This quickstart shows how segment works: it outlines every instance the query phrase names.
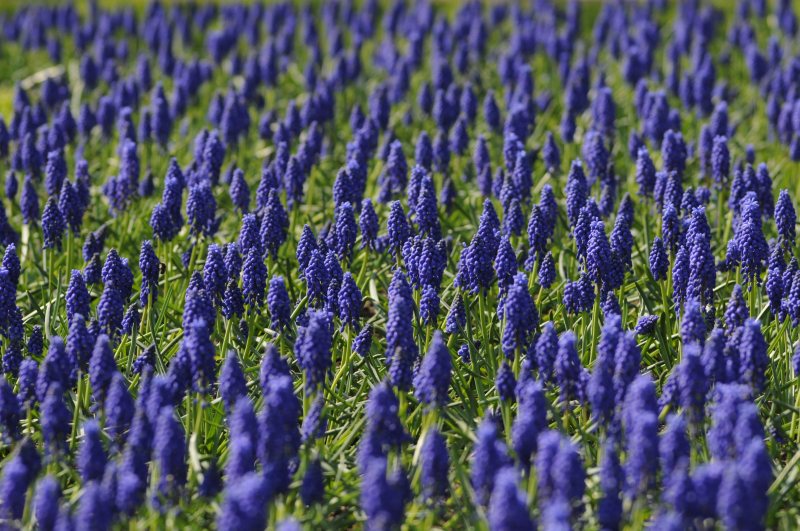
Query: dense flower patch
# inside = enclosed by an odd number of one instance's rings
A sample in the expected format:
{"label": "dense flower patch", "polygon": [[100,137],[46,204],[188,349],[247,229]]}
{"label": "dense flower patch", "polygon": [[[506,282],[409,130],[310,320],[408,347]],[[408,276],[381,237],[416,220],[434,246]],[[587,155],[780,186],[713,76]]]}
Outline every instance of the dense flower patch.
{"label": "dense flower patch", "polygon": [[800,350],[794,354],[800,320],[800,287],[794,199],[800,194],[800,55],[797,18],[790,1],[562,3],[432,5],[428,0],[335,0],[330,2],[105,6],[0,5],[0,166],[6,178],[0,211],[0,525],[3,529],[218,528],[227,530],[319,528],[609,529],[789,529],[800,519]]}

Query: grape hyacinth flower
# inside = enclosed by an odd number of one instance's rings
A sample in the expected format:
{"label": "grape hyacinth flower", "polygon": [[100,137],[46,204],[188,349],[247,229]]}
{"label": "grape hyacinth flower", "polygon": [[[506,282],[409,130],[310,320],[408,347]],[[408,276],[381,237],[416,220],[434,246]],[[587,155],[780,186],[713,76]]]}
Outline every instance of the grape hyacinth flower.
{"label": "grape hyacinth flower", "polygon": [[743,331],[739,343],[739,348],[741,360],[740,373],[740,381],[751,386],[755,392],[759,392],[763,389],[765,382],[765,373],[769,363],[769,357],[767,353],[767,344],[763,336],[760,323],[753,319],[747,319],[743,326]]}
{"label": "grape hyacinth flower", "polygon": [[361,212],[359,218],[359,226],[361,231],[362,239],[361,248],[365,248],[374,249],[377,238],[379,227],[378,217],[375,212],[371,200],[367,198],[362,201],[361,208]]}
{"label": "grape hyacinth flower", "polygon": [[62,214],[58,207],[56,200],[51,197],[47,202],[42,217],[42,227],[45,249],[56,249],[60,251],[63,237],[66,227],[66,223]]}
{"label": "grape hyacinth flower", "polygon": [[788,250],[793,249],[796,239],[796,225],[797,219],[795,210],[788,192],[786,189],[780,191],[778,200],[775,207],[774,217],[777,230],[784,247]]}
{"label": "grape hyacinth flower", "polygon": [[57,479],[51,475],[47,475],[38,483],[34,500],[34,514],[39,528],[43,530],[51,530],[55,528],[58,517],[59,509],[59,501],[61,497],[61,488]]}
{"label": "grape hyacinth flower", "polygon": [[246,384],[246,380],[241,367],[238,356],[234,350],[229,350],[220,370],[219,381],[219,392],[224,402],[227,411],[230,412],[239,399],[247,395]]}
{"label": "grape hyacinth flower", "polygon": [[495,387],[501,400],[505,402],[512,402],[516,401],[516,396],[515,392],[517,384],[514,374],[509,364],[504,359],[503,361],[498,369],[495,381]]}
{"label": "grape hyacinth flower", "polygon": [[517,351],[522,352],[526,351],[534,331],[538,325],[539,315],[528,289],[526,277],[522,274],[517,274],[512,285],[503,301],[503,310],[505,325],[502,337],[502,348],[506,358],[513,359]]}
{"label": "grape hyacinth flower", "polygon": [[526,530],[533,531],[535,527],[527,506],[526,497],[518,485],[518,472],[512,467],[505,467],[497,473],[495,484],[492,493],[487,515],[491,529],[499,531]]}
{"label": "grape hyacinth flower", "polygon": [[570,505],[579,503],[585,488],[585,474],[577,448],[567,439],[556,431],[550,430],[540,434],[537,444],[539,449],[536,458],[535,466],[537,473],[537,483],[539,491],[539,501],[540,507],[545,508],[552,502],[559,501]]}
{"label": "grape hyacinth flower", "polygon": [[159,413],[154,433],[153,449],[154,459],[158,466],[159,472],[158,490],[161,495],[169,497],[175,495],[179,489],[183,487],[186,480],[187,469],[185,453],[185,436],[183,426],[176,418],[174,413],[170,407],[163,407]]}
{"label": "grape hyacinth flower", "polygon": [[366,529],[373,529],[389,528],[401,525],[405,517],[404,508],[410,496],[410,487],[404,472],[400,467],[388,474],[387,467],[387,462],[385,458],[371,458],[362,477],[360,504],[367,516]]}
{"label": "grape hyacinth flower", "polygon": [[99,482],[90,482],[84,489],[76,513],[76,519],[89,527],[93,529],[110,529],[112,515],[107,493]]}
{"label": "grape hyacinth flower", "polygon": [[370,324],[368,324],[362,328],[353,341],[351,347],[353,351],[363,357],[368,354],[372,344],[372,328]]}
{"label": "grape hyacinth flower", "polygon": [[[38,374],[36,378],[35,389],[36,396],[39,401],[44,401],[51,387],[58,386],[64,389],[69,387],[73,367],[65,348],[64,341],[58,336],[51,336],[47,353],[39,368]],[[20,381],[20,393],[24,387]],[[22,379],[22,367],[21,370],[19,379]]]}
{"label": "grape hyacinth flower", "polygon": [[669,261],[665,247],[662,239],[656,236],[653,241],[652,247],[650,252],[649,261],[650,270],[655,280],[666,280],[669,265]]}
{"label": "grape hyacinth flower", "polygon": [[90,481],[97,481],[101,480],[105,471],[107,460],[107,455],[102,443],[100,427],[95,420],[90,420],[83,423],[83,439],[77,459],[78,467],[83,481],[87,483]]}
{"label": "grape hyacinth flower", "polygon": [[228,483],[223,494],[223,499],[216,523],[220,529],[263,529],[266,525],[266,516],[267,504],[263,501],[271,496],[271,486],[263,475],[255,472],[251,472],[234,482]]}
{"label": "grape hyacinth flower", "polygon": [[601,525],[610,529],[619,526],[623,513],[621,494],[624,478],[614,438],[608,438],[602,446],[602,457],[600,465],[600,485],[602,496],[598,506],[598,519]]}
{"label": "grape hyacinth flower", "polygon": [[740,254],[742,275],[746,282],[760,282],[760,276],[768,260],[768,246],[762,230],[761,217],[761,212],[758,201],[754,192],[749,192],[741,202],[741,211],[739,223],[735,235],[735,244]]}
{"label": "grape hyacinth flower", "polygon": [[300,489],[300,496],[305,506],[309,506],[322,501],[324,497],[324,479],[320,460],[317,458],[310,461],[307,466]]}
{"label": "grape hyacinth flower", "polygon": [[645,412],[640,412],[632,417],[633,421],[628,427],[627,438],[628,457],[624,466],[626,481],[625,494],[631,498],[636,498],[648,490],[655,478],[658,466],[658,420],[653,413]]}
{"label": "grape hyacinth flower", "polygon": [[251,247],[244,262],[242,272],[242,291],[245,301],[248,305],[248,313],[258,312],[263,303],[266,286],[267,269],[259,249],[255,247]]}
{"label": "grape hyacinth flower", "polygon": [[89,379],[92,389],[92,395],[95,401],[102,404],[105,398],[105,395],[114,373],[118,370],[111,344],[109,336],[105,334],[101,334],[96,341],[89,362]]}
{"label": "grape hyacinth flower", "polygon": [[142,242],[139,260],[139,268],[142,274],[142,283],[140,291],[140,305],[144,307],[150,300],[155,301],[158,296],[158,280],[160,273],[161,264],[153,248],[151,241],[147,240]]}
{"label": "grape hyacinth flower", "polygon": [[230,428],[229,455],[226,465],[226,471],[229,481],[233,479],[239,479],[255,469],[255,465],[258,440],[258,423],[255,411],[250,400],[245,396],[239,398],[233,406],[229,422]]}
{"label": "grape hyacinth flower", "polygon": [[471,464],[471,482],[479,503],[484,506],[488,505],[491,495],[495,488],[497,475],[502,468],[510,464],[510,459],[507,454],[506,446],[498,436],[498,430],[495,419],[487,415],[482,421],[477,430],[477,441],[474,448]]}
{"label": "grape hyacinth flower", "polygon": [[45,446],[50,453],[54,454],[58,454],[61,450],[66,448],[66,438],[70,428],[70,422],[72,417],[64,401],[63,392],[61,385],[55,384],[50,387],[41,405],[41,428]]}
{"label": "grape hyacinth flower", "polygon": [[[261,245],[266,252],[274,259],[275,259],[281,246],[286,240],[289,223],[288,215],[280,200],[277,190],[271,190],[263,214],[261,221],[260,232]],[[241,247],[245,249],[248,247]]]}
{"label": "grape hyacinth flower", "polygon": [[337,296],[338,302],[339,315],[342,329],[348,324],[355,329],[358,329],[361,311],[362,295],[350,272],[346,272],[343,277],[341,287]]}
{"label": "grape hyacinth flower", "polygon": [[546,401],[542,386],[539,382],[530,380],[520,384],[522,388],[518,391],[519,403],[518,413],[512,428],[512,441],[515,452],[524,469],[530,468],[531,460],[537,450],[538,435],[547,429],[546,414]]}
{"label": "grape hyacinth flower", "polygon": [[2,476],[0,479],[0,495],[2,495],[3,503],[0,507],[0,515],[5,520],[18,520],[22,518],[25,505],[27,488],[31,480],[32,473],[21,454],[17,454],[5,464]]}
{"label": "grape hyacinth flower", "polygon": [[436,331],[434,335],[428,352],[422,362],[414,382],[415,394],[420,401],[431,406],[445,406],[448,400],[448,390],[450,385],[451,359],[449,351],[440,332]]}
{"label": "grape hyacinth flower", "polygon": [[87,316],[90,312],[90,296],[87,290],[83,275],[77,270],[72,270],[65,297],[67,317],[70,323],[75,315]]}
{"label": "grape hyacinth flower", "polygon": [[421,453],[421,482],[424,495],[427,499],[437,499],[445,496],[449,485],[448,474],[450,459],[445,440],[436,428],[431,428],[424,435]]}
{"label": "grape hyacinth flower", "polygon": [[14,393],[12,387],[4,376],[0,381],[0,425],[3,431],[3,435],[2,440],[7,443],[13,441],[17,436],[19,431],[20,409],[20,405],[18,400]]}
{"label": "grape hyacinth flower", "polygon": [[[285,284],[283,277],[277,275],[270,278],[269,288],[267,298],[267,303],[273,328],[279,331],[289,326],[291,318],[291,302]],[[229,285],[229,289],[239,289],[234,285]]]}
{"label": "grape hyacinth flower", "polygon": [[568,313],[575,314],[590,311],[595,301],[595,289],[588,275],[583,272],[577,281],[568,281],[564,288],[563,304]]}
{"label": "grape hyacinth flower", "polygon": [[291,473],[291,462],[296,458],[301,439],[299,427],[300,403],[294,393],[291,380],[288,376],[277,376],[267,382],[267,392],[264,398],[264,408],[259,419],[260,441],[258,454],[266,473],[272,476],[276,492],[283,492],[288,487]]}
{"label": "grape hyacinth flower", "polygon": [[308,317],[308,325],[299,330],[295,344],[298,362],[305,374],[305,388],[307,395],[322,385],[331,366],[332,326],[330,314],[324,311],[310,311]]}

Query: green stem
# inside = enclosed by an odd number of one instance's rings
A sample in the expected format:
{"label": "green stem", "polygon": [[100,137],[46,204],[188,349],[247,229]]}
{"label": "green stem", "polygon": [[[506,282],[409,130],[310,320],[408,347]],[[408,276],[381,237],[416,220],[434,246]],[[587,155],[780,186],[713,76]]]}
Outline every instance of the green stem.
{"label": "green stem", "polygon": [[77,436],[78,424],[82,403],[82,399],[84,384],[82,371],[79,369],[77,381],[77,385],[71,430],[70,445],[70,450],[75,450],[77,443]]}
{"label": "green stem", "polygon": [[599,286],[596,287],[595,299],[592,312],[591,323],[591,342],[590,347],[588,350],[589,355],[588,359],[584,360],[584,365],[589,366],[596,357],[596,353],[599,331],[599,325],[600,319],[599,315],[600,311],[600,305],[601,291]]}

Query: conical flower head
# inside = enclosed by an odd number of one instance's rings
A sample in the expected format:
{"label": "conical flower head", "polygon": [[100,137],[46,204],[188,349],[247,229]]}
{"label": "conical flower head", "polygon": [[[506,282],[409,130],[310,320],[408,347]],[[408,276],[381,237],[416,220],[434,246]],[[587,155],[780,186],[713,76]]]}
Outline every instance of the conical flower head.
{"label": "conical flower head", "polygon": [[448,392],[450,384],[452,366],[451,355],[440,332],[436,331],[427,354],[424,358],[415,378],[414,384],[416,397],[422,402],[432,406],[445,406],[448,400]]}
{"label": "conical flower head", "polygon": [[36,488],[36,493],[33,504],[36,521],[40,529],[46,530],[50,530],[55,528],[59,513],[59,501],[61,497],[61,488],[57,479],[53,475],[48,475],[39,482]]}
{"label": "conical flower head", "polygon": [[79,270],[72,270],[66,294],[66,307],[67,315],[69,322],[77,314],[84,316],[89,315],[90,307],[90,296],[87,290],[83,276]]}
{"label": "conical flower head", "polygon": [[267,304],[270,314],[272,325],[275,329],[280,330],[290,324],[291,314],[291,301],[288,294],[283,277],[275,275],[270,279],[268,295],[267,296]]}
{"label": "conical flower head", "polygon": [[295,350],[299,364],[306,374],[306,392],[308,393],[322,385],[331,366],[332,329],[331,316],[325,311],[319,311],[311,310],[308,315],[308,325],[299,331],[295,345]]}
{"label": "conical flower head", "polygon": [[263,257],[257,248],[251,247],[248,252],[243,265],[242,274],[242,291],[250,312],[258,311],[263,303],[266,289],[266,278],[268,273]]}
{"label": "conical flower head", "polygon": [[524,383],[520,382],[521,389],[518,391],[519,401],[518,413],[512,428],[512,441],[515,452],[523,467],[527,469],[531,465],[531,460],[537,449],[538,435],[547,429],[546,413],[547,415],[546,399],[541,385],[538,381],[529,380]]}
{"label": "conical flower head", "polygon": [[151,297],[154,302],[157,298],[158,292],[158,280],[160,273],[161,264],[156,254],[152,244],[148,239],[142,242],[139,259],[139,268],[142,274],[142,283],[140,295],[140,305],[145,306]]}
{"label": "conical flower head", "polygon": [[742,275],[746,281],[755,281],[760,283],[760,276],[768,260],[768,246],[762,230],[761,217],[761,211],[755,193],[749,192],[741,202],[741,211],[739,224],[736,231],[735,239],[736,245],[740,252]]}
{"label": "conical flower head", "polygon": [[505,323],[502,339],[503,352],[510,360],[518,349],[522,352],[526,351],[539,321],[539,315],[533,300],[528,290],[527,279],[523,274],[518,273],[503,302],[503,311]]}
{"label": "conical flower head", "polygon": [[[54,386],[58,386],[62,389],[68,388],[73,368],[70,360],[67,354],[64,341],[59,336],[52,336],[50,340],[48,351],[40,366],[35,386],[37,398],[42,402],[47,395],[49,389]],[[20,379],[22,379],[22,367],[20,370]],[[22,389],[22,381],[20,381],[20,386]]]}
{"label": "conical flower head", "polygon": [[406,240],[410,237],[410,228],[401,204],[398,200],[391,203],[388,221],[388,236],[390,245],[394,248],[401,249]]}
{"label": "conical flower head", "polygon": [[376,529],[398,527],[402,524],[405,518],[405,506],[411,496],[410,485],[403,469],[399,468],[387,474],[387,462],[385,457],[373,457],[366,463],[362,479],[360,505],[367,517],[366,529]]}
{"label": "conical flower head", "polygon": [[474,447],[471,465],[471,482],[479,503],[485,506],[489,503],[491,495],[495,487],[498,473],[501,469],[511,463],[505,444],[498,436],[498,429],[495,421],[490,415],[483,419],[476,432],[477,440]]}
{"label": "conical flower head", "polygon": [[66,227],[66,223],[55,199],[51,197],[45,206],[44,212],[42,216],[42,228],[44,240],[44,245],[45,249],[61,249],[61,244]]}
{"label": "conical flower head", "polygon": [[107,459],[107,455],[102,443],[100,428],[97,422],[93,420],[89,420],[84,423],[83,428],[83,438],[77,460],[78,467],[83,481],[85,482],[101,480],[105,471]]}
{"label": "conical flower head", "polygon": [[747,319],[743,326],[743,331],[739,342],[740,360],[741,358],[740,371],[740,382],[750,385],[755,392],[759,392],[763,389],[765,382],[765,374],[766,370],[769,365],[768,347],[763,335],[759,322],[753,319]]}
{"label": "conical flower head", "polygon": [[109,385],[114,374],[118,369],[114,358],[114,354],[109,337],[105,334],[101,334],[96,340],[89,363],[89,377],[92,388],[92,393],[94,398],[98,403],[102,403]]}
{"label": "conical flower head", "polygon": [[187,468],[185,450],[185,433],[182,425],[177,419],[171,407],[164,407],[160,411],[156,425],[153,451],[154,459],[158,466],[159,472],[159,479],[158,488],[160,493],[165,496],[172,496],[183,486],[186,480]]}
{"label": "conical flower head", "polygon": [[181,349],[190,361],[190,368],[195,390],[202,393],[207,392],[216,381],[216,372],[215,349],[211,339],[209,325],[202,319],[197,319],[190,323],[185,331]]}
{"label": "conical flower head", "polygon": [[111,504],[109,503],[108,494],[99,482],[90,482],[84,489],[80,499],[76,514],[76,519],[89,528],[94,529],[106,529],[110,528],[112,515]]}
{"label": "conical flower head", "polygon": [[46,448],[50,452],[57,453],[66,447],[66,439],[70,426],[70,422],[72,417],[65,403],[61,385],[56,384],[49,387],[47,393],[40,407],[40,421],[42,434]]}
{"label": "conical flower head", "polygon": [[234,350],[229,350],[220,370],[219,383],[219,392],[225,404],[227,411],[231,411],[238,400],[247,395],[246,384],[246,380],[240,364],[238,356]]}
{"label": "conical flower head", "polygon": [[279,249],[286,239],[289,222],[288,215],[281,201],[277,190],[271,190],[264,210],[260,228],[260,232],[261,246],[274,258],[276,257]]}
{"label": "conical flower head", "polygon": [[526,497],[518,485],[518,473],[514,467],[505,467],[497,473],[489,504],[488,513],[489,525],[491,529],[499,531],[524,530],[532,531],[536,528],[530,515]]}
{"label": "conical flower head", "polygon": [[[112,378],[106,397],[104,405],[104,410],[106,418],[105,428],[110,437],[122,440],[124,440],[128,433],[134,416],[134,402],[133,398],[128,390],[128,385],[122,373],[116,372]],[[140,396],[143,396],[147,393],[143,383],[140,389]],[[141,378],[148,378],[145,373]]]}
{"label": "conical flower head", "polygon": [[598,504],[598,519],[602,525],[611,528],[618,526],[622,516],[622,508],[621,491],[624,481],[617,451],[615,447],[615,442],[612,438],[608,438],[603,446],[600,470],[600,485],[603,496]]}
{"label": "conical flower head", "polygon": [[288,487],[291,471],[291,461],[295,459],[301,442],[299,419],[301,408],[300,402],[294,392],[290,376],[277,376],[269,381],[264,399],[264,407],[259,420],[260,430],[259,457],[264,467],[274,475],[275,486],[278,491],[283,491]]}
{"label": "conical flower head", "polygon": [[209,245],[203,270],[203,283],[208,293],[216,305],[220,304],[224,295],[227,274],[224,262],[224,259],[221,248],[217,245],[213,243]]}
{"label": "conical flower head", "polygon": [[339,317],[343,327],[349,325],[357,329],[358,327],[361,314],[362,300],[362,294],[350,272],[346,272],[343,277],[342,284],[338,294]]}
{"label": "conical flower head", "polygon": [[787,248],[791,249],[794,245],[796,237],[796,225],[797,219],[795,210],[790,196],[787,190],[784,189],[780,191],[778,201],[776,204],[774,216],[778,233],[783,243]]}
{"label": "conical flower head", "polygon": [[426,498],[438,498],[445,495],[449,486],[448,475],[450,459],[444,437],[435,428],[431,428],[424,436],[424,440],[421,453],[421,465],[422,469],[421,480],[423,491]]}
{"label": "conical flower head", "polygon": [[266,525],[266,504],[262,503],[265,498],[270,495],[270,486],[267,480],[262,474],[255,472],[250,472],[235,482],[229,483],[225,489],[219,515],[216,523],[220,529],[263,529]]}

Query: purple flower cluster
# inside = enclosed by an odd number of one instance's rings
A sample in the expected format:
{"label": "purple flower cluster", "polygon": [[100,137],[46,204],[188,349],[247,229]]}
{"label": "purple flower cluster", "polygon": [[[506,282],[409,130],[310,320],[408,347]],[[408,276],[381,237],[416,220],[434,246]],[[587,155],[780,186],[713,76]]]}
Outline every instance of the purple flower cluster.
{"label": "purple flower cluster", "polygon": [[[789,494],[773,487],[773,474],[789,466],[798,429],[792,421],[800,354],[788,355],[800,317],[800,274],[790,162],[800,160],[800,60],[793,46],[799,23],[791,1],[744,0],[730,5],[607,2],[598,8],[541,0],[530,6],[470,1],[446,10],[435,3],[368,0],[299,5],[291,2],[90,7],[33,5],[7,10],[1,23],[3,53],[15,59],[17,82],[0,80],[11,98],[0,128],[5,201],[0,204],[0,337],[3,375],[0,379],[0,519],[9,526],[49,529],[135,527],[145,512],[155,526],[183,523],[183,512],[224,529],[292,528],[327,523],[376,529],[454,525],[451,495],[461,496],[457,513],[469,525],[499,530],[642,527],[758,529],[787,522]],[[276,521],[286,507],[307,507],[295,520]]]}

